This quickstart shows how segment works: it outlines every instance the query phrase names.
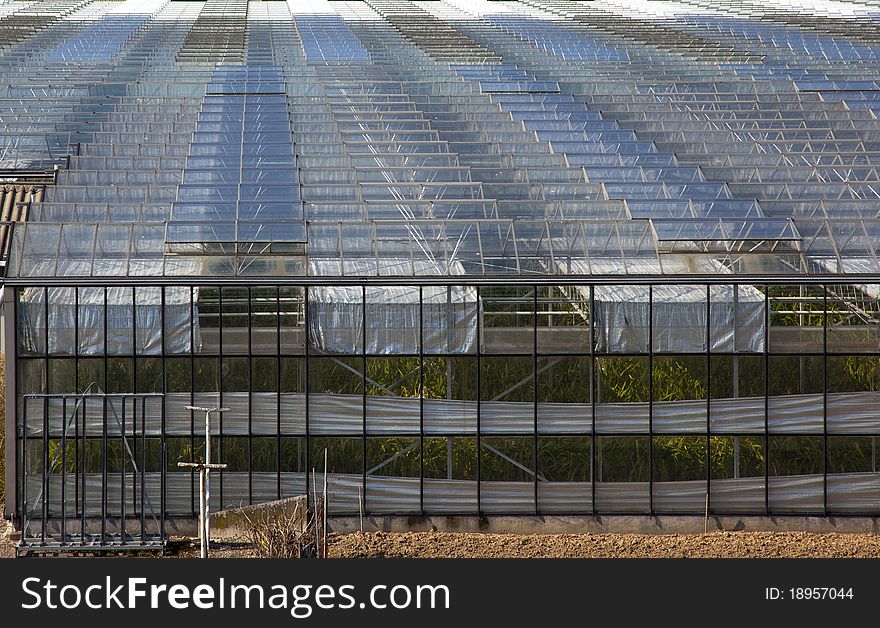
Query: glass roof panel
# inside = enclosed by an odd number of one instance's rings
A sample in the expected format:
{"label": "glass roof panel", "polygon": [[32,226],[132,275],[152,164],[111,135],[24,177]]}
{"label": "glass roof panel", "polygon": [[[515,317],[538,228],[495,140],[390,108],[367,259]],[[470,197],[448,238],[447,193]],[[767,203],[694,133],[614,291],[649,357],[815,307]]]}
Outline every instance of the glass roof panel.
{"label": "glass roof panel", "polygon": [[[876,272],[880,186],[880,44],[842,3],[823,3],[821,10],[774,0],[772,13],[732,0],[637,1],[595,0],[591,2],[443,0],[437,2],[289,0],[283,2],[136,0],[109,3],[74,0],[62,3],[7,3],[0,18],[0,174],[10,186],[36,174],[41,192],[17,201],[29,219],[14,229],[7,277],[252,276],[305,272],[313,276],[608,274],[623,275],[737,272],[835,273]],[[839,28],[828,28],[827,15],[805,29],[802,12],[833,14]]]}

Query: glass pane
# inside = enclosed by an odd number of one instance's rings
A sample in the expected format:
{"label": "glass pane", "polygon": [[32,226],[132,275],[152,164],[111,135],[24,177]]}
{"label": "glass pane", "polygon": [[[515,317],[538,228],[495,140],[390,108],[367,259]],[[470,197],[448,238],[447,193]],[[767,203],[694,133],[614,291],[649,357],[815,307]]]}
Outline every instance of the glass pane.
{"label": "glass pane", "polygon": [[590,432],[592,427],[591,382],[591,359],[587,357],[538,357],[537,368],[538,431],[543,433],[556,432]]}
{"label": "glass pane", "polygon": [[424,478],[423,482],[424,508],[429,512],[464,513],[477,511],[477,438],[456,437],[434,437],[423,439]]}
{"label": "glass pane", "polygon": [[420,442],[418,438],[397,438],[375,437],[366,439],[366,509],[371,512],[420,512],[421,472]]}
{"label": "glass pane", "polygon": [[710,350],[720,352],[764,352],[765,330],[765,295],[757,288],[750,285],[722,285],[710,287]]}
{"label": "glass pane", "polygon": [[420,291],[418,287],[400,286],[366,287],[366,327],[367,333],[366,342],[367,352],[374,354],[418,354],[421,346],[420,331]]}
{"label": "glass pane", "polygon": [[643,353],[648,351],[649,343],[649,313],[650,305],[649,286],[622,286],[597,286],[594,291],[594,313],[596,332],[596,351],[602,353]]}
{"label": "glass pane", "polygon": [[18,291],[17,313],[18,319],[18,349],[19,355],[45,354],[47,345],[46,340],[46,291],[42,288],[25,288]]}
{"label": "glass pane", "polygon": [[366,358],[367,433],[384,433],[405,432],[416,433],[420,430],[421,392],[420,359],[403,357],[375,358]]}
{"label": "glass pane", "polygon": [[826,286],[827,302],[827,347],[829,352],[851,353],[862,352],[877,352],[880,348],[880,284],[852,285],[842,284]]}
{"label": "glass pane", "polygon": [[485,512],[535,512],[535,459],[534,438],[526,437],[488,437],[481,440],[480,477],[480,509]]}
{"label": "glass pane", "polygon": [[596,430],[605,433],[625,432],[647,432],[649,423],[649,402],[650,398],[649,357],[596,357]]}
{"label": "glass pane", "polygon": [[532,357],[482,357],[480,364],[481,371],[480,378],[480,432],[534,432],[535,424],[534,385],[534,363]]}
{"label": "glass pane", "polygon": [[352,433],[362,433],[364,412],[363,379],[364,362],[362,358],[309,358],[309,431],[315,434]]}
{"label": "glass pane", "polygon": [[880,487],[880,458],[878,448],[878,438],[874,436],[829,436],[828,441],[828,460],[827,499],[828,509],[833,512],[850,512],[859,513],[880,511],[880,502],[877,498]]}
{"label": "glass pane", "polygon": [[592,511],[592,439],[588,437],[543,437],[538,439],[538,508],[540,512],[580,513]]}
{"label": "glass pane", "polygon": [[770,431],[795,433],[812,432],[822,432],[824,420],[824,363],[822,357],[810,356],[769,356],[768,361],[769,383],[768,416]]}
{"label": "glass pane", "polygon": [[706,478],[707,440],[705,436],[677,436],[657,436],[653,438],[652,464],[653,480],[653,507],[655,512],[664,512],[677,513],[705,511],[707,486]]}
{"label": "glass pane", "polygon": [[477,421],[477,394],[478,384],[477,359],[473,357],[451,357],[424,358],[423,363],[423,391],[424,427],[425,433],[436,434],[475,433]]}
{"label": "glass pane", "polygon": [[765,380],[764,376],[765,360],[760,356],[736,355],[711,355],[710,360],[710,429],[714,432],[743,433],[765,430]]}
{"label": "glass pane", "polygon": [[482,350],[486,353],[531,353],[534,347],[535,317],[534,289],[515,287],[482,287],[479,292],[483,310],[481,336]]}
{"label": "glass pane", "polygon": [[648,512],[650,507],[649,486],[649,453],[650,441],[648,437],[613,437],[603,436],[597,437],[596,482],[596,511],[601,512],[621,512],[625,513]]}
{"label": "glass pane", "polygon": [[800,285],[801,286],[774,286],[769,288],[770,325],[769,336],[769,347],[771,352],[797,353],[814,351],[819,352],[823,350],[824,336],[824,290],[820,287]]}
{"label": "glass pane", "polygon": [[538,288],[537,334],[538,338],[538,351],[544,353],[589,353],[591,333],[590,322],[590,290],[588,286],[543,286]]}
{"label": "glass pane", "polygon": [[694,431],[706,432],[707,403],[706,358],[702,356],[655,356],[653,362],[653,380],[652,384],[653,400],[653,427],[655,431],[676,432]]}
{"label": "glass pane", "polygon": [[423,352],[429,354],[445,354],[472,353],[476,351],[477,320],[478,305],[475,288],[451,286],[446,287],[426,286],[422,288],[422,328]]}
{"label": "glass pane", "polygon": [[880,399],[880,358],[873,356],[852,355],[848,356],[827,356],[827,392],[826,399],[828,432],[836,433],[880,433],[880,416],[875,410]]}
{"label": "glass pane", "polygon": [[769,457],[768,466],[770,478],[769,493],[769,506],[771,512],[822,512],[824,508],[824,453],[823,438],[819,436],[771,436],[768,441],[769,449]]}
{"label": "glass pane", "polygon": [[707,330],[708,291],[706,286],[694,285],[670,285],[668,286],[652,286],[651,291],[652,327],[651,332],[654,351],[675,353],[696,352],[706,352]]}
{"label": "glass pane", "polygon": [[326,451],[326,468],[328,475],[328,513],[358,513],[363,501],[363,482],[364,462],[363,453],[364,443],[362,438],[342,438],[322,437],[310,439],[310,466],[318,473],[323,474],[325,467],[325,449]]}

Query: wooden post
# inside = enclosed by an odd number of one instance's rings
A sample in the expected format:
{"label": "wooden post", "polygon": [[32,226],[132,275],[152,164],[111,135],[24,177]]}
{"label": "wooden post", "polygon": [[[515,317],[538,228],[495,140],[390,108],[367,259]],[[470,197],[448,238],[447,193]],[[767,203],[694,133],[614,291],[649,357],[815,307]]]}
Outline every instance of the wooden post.
{"label": "wooden post", "polygon": [[209,526],[208,528],[210,506],[208,502],[207,485],[207,474],[209,469],[224,469],[228,466],[225,464],[209,464],[193,462],[177,462],[178,467],[196,468],[199,472],[199,476],[200,496],[199,494],[200,518],[199,534],[200,542],[200,558],[208,558],[209,542]]}
{"label": "wooden post", "polygon": [[323,534],[322,544],[323,558],[327,558],[327,527],[328,485],[327,472],[328,468],[328,451],[325,447],[324,454],[324,484],[323,509],[322,536]]}
{"label": "wooden post", "polygon": [[211,462],[210,420],[212,411],[220,413],[230,410],[226,407],[204,407],[185,405],[186,409],[193,411],[205,411],[205,457],[204,497],[206,503],[206,507],[201,517],[200,526],[200,538],[204,538],[207,545],[210,545],[210,523],[207,513],[209,509],[210,489],[210,469],[214,467]]}

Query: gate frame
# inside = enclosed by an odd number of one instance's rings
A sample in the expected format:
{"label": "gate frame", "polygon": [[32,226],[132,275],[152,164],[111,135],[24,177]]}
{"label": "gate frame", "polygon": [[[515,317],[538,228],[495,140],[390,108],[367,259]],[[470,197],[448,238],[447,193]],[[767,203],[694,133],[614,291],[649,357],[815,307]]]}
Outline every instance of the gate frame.
{"label": "gate frame", "polygon": [[[160,482],[159,504],[153,504],[146,493],[144,469],[137,470],[136,454],[130,449],[125,414],[125,403],[130,399],[141,408],[141,423],[138,431],[135,418],[135,431],[131,439],[146,438],[146,404],[148,399],[159,399],[160,413],[164,417],[164,393],[114,393],[92,392],[89,387],[84,393],[21,394],[22,418],[20,439],[21,443],[20,459],[16,469],[16,480],[21,480],[21,493],[16,495],[18,508],[17,521],[21,536],[19,551],[61,550],[66,551],[94,551],[99,550],[122,551],[163,549],[166,542],[164,507],[164,482]],[[87,400],[101,404],[101,434],[93,437],[101,440],[102,447],[101,470],[103,489],[107,487],[108,399],[122,399],[123,407],[119,438],[123,443],[122,499],[125,493],[128,460],[132,462],[135,487],[139,482],[141,492],[140,533],[127,534],[124,502],[119,516],[108,516],[106,491],[102,493],[100,514],[89,516],[86,511],[85,492],[86,468],[73,472],[75,482],[83,486],[82,511],[79,517],[79,532],[68,534],[65,499],[62,499],[62,514],[58,517],[49,516],[45,496],[50,475],[49,444],[51,440],[48,427],[49,403],[52,399],[62,400],[63,440],[78,437],[67,435],[70,426],[75,423],[78,428],[82,411],[83,430],[82,439],[86,441]],[[25,421],[27,403],[42,403],[42,435],[36,440],[42,444],[43,467],[40,484],[41,511],[39,517],[29,518],[23,500],[27,495],[26,485],[28,477],[24,456],[27,441]],[[62,522],[60,535],[47,533],[47,524],[58,519]],[[40,521],[39,534],[27,533],[30,521]],[[156,524],[156,533],[146,533],[146,520],[151,517]],[[107,533],[107,521],[117,521],[119,533]],[[164,469],[166,452],[162,446],[160,453],[160,466]],[[67,471],[62,471],[62,492],[65,486]],[[87,532],[89,522],[97,529],[93,532]]]}

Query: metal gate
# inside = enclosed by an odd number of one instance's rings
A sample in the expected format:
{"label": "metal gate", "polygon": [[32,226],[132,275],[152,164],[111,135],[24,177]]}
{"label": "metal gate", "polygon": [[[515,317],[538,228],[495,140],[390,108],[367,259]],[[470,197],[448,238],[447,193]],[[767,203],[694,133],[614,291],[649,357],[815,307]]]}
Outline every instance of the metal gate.
{"label": "metal gate", "polygon": [[164,440],[162,436],[163,394],[106,394],[89,392],[81,395],[41,394],[26,395],[22,397],[18,464],[19,484],[19,511],[21,515],[22,547],[109,549],[140,549],[164,545],[165,540],[164,509]]}

